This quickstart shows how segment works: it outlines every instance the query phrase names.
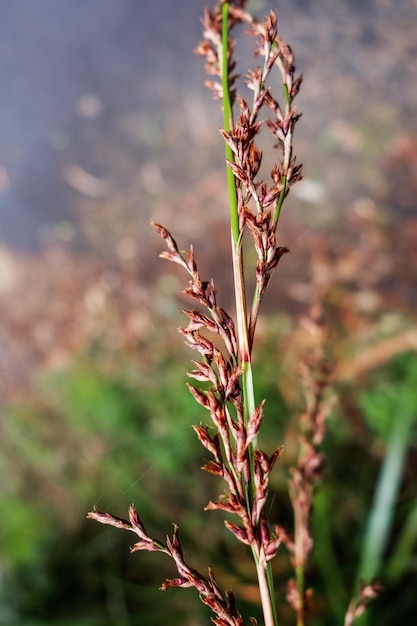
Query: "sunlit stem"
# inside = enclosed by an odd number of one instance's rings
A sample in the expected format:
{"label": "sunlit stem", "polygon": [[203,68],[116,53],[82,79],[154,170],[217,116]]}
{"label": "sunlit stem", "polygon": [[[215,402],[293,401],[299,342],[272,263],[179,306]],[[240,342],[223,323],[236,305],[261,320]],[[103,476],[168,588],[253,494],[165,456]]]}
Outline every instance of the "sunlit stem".
{"label": "sunlit stem", "polygon": [[[242,234],[240,230],[236,180],[230,167],[227,167],[227,177],[230,213],[231,238],[232,242],[232,254],[238,341],[239,349],[239,363],[242,370],[242,381],[245,416],[246,422],[255,409],[249,342],[245,282],[242,249]],[[221,56],[224,124],[224,130],[229,133],[233,130],[233,116],[229,85],[228,56],[229,2],[224,2],[222,9],[222,43]],[[233,163],[234,155],[229,145],[225,143],[226,159]]]}
{"label": "sunlit stem", "polygon": [[[227,177],[229,201],[233,268],[238,342],[239,350],[239,363],[242,371],[241,378],[245,422],[247,423],[255,409],[255,402],[251,361],[251,343],[249,339],[249,335],[242,249],[242,234],[240,230],[236,180],[230,167],[227,167]],[[222,7],[222,31],[221,64],[223,101],[224,129],[229,134],[233,129],[233,115],[229,84],[229,66],[228,62],[229,40],[229,2],[225,1]],[[278,626],[271,565],[261,562],[253,550],[256,566],[265,626]],[[251,480],[250,489],[245,485],[248,512],[250,515],[255,494],[253,452],[254,448],[257,444],[256,439],[249,448]],[[230,147],[225,143],[226,158],[229,162],[233,162],[234,156]]]}

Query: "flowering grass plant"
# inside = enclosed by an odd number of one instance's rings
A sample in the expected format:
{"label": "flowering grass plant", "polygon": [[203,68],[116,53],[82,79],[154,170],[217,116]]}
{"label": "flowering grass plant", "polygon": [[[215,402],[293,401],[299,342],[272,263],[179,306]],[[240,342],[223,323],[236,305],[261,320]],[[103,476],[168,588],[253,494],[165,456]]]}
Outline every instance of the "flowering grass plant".
{"label": "flowering grass plant", "polygon": [[[187,386],[195,399],[209,414],[211,423],[193,426],[199,441],[211,456],[202,469],[223,480],[226,489],[216,502],[210,501],[205,508],[227,513],[225,525],[235,538],[250,549],[256,569],[264,626],[278,626],[277,602],[271,563],[284,543],[292,556],[295,577],[288,584],[286,598],[294,610],[297,626],[304,626],[311,596],[305,584],[306,565],[313,543],[309,528],[314,486],[321,474],[322,462],[320,448],[331,403],[326,392],[329,374],[323,350],[325,336],[316,310],[305,324],[313,339],[314,347],[300,371],[305,391],[306,409],[300,420],[299,454],[289,480],[289,494],[294,513],[294,532],[290,534],[267,518],[266,509],[269,493],[269,477],[283,450],[279,444],[270,455],[260,448],[258,436],[266,409],[264,401],[256,402],[253,382],[252,353],[260,307],[275,268],[288,249],[277,244],[277,228],[282,208],[292,186],[301,179],[302,173],[293,151],[293,134],[300,115],[294,103],[302,82],[301,76],[296,76],[292,49],[279,37],[276,17],[273,11],[261,22],[245,10],[245,0],[222,0],[212,10],[206,9],[203,20],[204,38],[195,52],[204,57],[210,80],[207,84],[222,104],[223,114],[222,134],[225,145],[235,303],[235,317],[219,306],[214,280],[203,280],[192,248],[182,253],[173,237],[162,225],[153,223],[153,227],[165,242],[167,249],[160,256],[181,266],[190,278],[185,292],[193,305],[183,312],[189,323],[179,330],[197,356],[188,375],[194,382]],[[174,561],[179,576],[165,581],[161,588],[194,587],[202,601],[213,613],[212,621],[219,626],[242,626],[247,623],[257,624],[255,618],[243,619],[231,590],[222,591],[211,568],[204,574],[196,571],[185,557],[176,524],[172,535],[161,541],[149,535],[140,516],[132,504],[127,521],[93,509],[87,517],[132,532],[137,536],[131,552],[143,550],[163,553]],[[252,95],[250,102],[238,93],[233,29],[242,24],[255,42],[255,55],[263,62],[245,75],[245,82]],[[268,177],[262,178],[262,153],[259,147],[259,134],[264,131],[272,135],[277,152],[277,160]],[[348,607],[344,626],[352,624],[376,592],[372,586],[361,586],[359,596]],[[254,291],[251,297],[247,292],[247,267],[243,258],[244,244],[253,246],[256,256]],[[272,86],[277,84],[278,74],[282,93],[277,97]]]}

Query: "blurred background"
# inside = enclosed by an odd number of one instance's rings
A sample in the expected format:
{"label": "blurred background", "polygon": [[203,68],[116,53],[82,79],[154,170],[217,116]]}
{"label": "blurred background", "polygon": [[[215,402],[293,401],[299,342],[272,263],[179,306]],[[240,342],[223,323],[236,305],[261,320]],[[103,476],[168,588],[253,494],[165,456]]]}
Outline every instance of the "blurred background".
{"label": "blurred background", "polygon": [[[84,518],[93,506],[123,517],[133,501],[154,535],[164,537],[179,522],[188,557],[201,571],[211,564],[222,587],[232,586],[245,615],[258,615],[255,577],[247,554],[224,533],[219,515],[201,510],[222,488],[198,469],[205,459],[190,426],[205,418],[184,387],[191,356],[175,329],[183,323],[185,275],[157,258],[163,246],[148,224],[151,217],[171,230],[182,249],[193,243],[202,275],[215,280],[221,305],[232,310],[226,192],[219,106],[204,87],[203,61],[192,54],[201,37],[200,16],[208,1],[74,0],[0,0],[0,405],[0,625],[78,625],[207,624],[210,618],[190,590],[157,591],[162,581],[175,572],[157,554],[129,554],[130,537]],[[290,530],[292,521],[285,481],[296,455],[297,421],[304,406],[296,369],[306,353],[306,337],[299,321],[317,298],[322,302],[338,403],[328,423],[325,472],[317,492],[313,519],[315,546],[307,581],[315,587],[310,622],[318,626],[341,624],[355,582],[362,574],[380,579],[384,591],[369,612],[369,622],[387,626],[417,617],[415,598],[417,563],[417,332],[415,324],[417,299],[417,129],[416,0],[288,0],[249,3],[260,18],[272,7],[277,11],[281,36],[293,46],[298,70],[306,76],[298,103],[303,116],[296,130],[295,148],[306,178],[291,191],[280,224],[279,242],[292,250],[281,262],[267,296],[255,351],[257,399],[268,398],[265,438],[287,448],[272,479],[271,519]],[[274,564],[279,594],[283,597],[291,566],[284,548]],[[251,60],[249,44],[242,39],[238,52],[244,74]],[[283,600],[280,625],[294,624],[292,612]]]}

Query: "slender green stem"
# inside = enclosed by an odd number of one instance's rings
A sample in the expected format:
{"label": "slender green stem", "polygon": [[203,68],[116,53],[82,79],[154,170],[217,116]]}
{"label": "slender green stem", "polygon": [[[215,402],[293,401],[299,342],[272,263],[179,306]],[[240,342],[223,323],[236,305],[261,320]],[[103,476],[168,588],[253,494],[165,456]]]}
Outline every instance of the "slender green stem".
{"label": "slender green stem", "polygon": [[[237,324],[237,331],[239,347],[239,358],[242,371],[243,394],[246,420],[248,420],[255,408],[250,354],[248,334],[247,309],[244,273],[242,250],[242,241],[239,223],[238,203],[235,177],[230,167],[227,167],[227,176],[230,211],[230,219],[232,246],[232,254]],[[231,132],[233,128],[233,116],[229,85],[228,59],[229,2],[224,2],[222,10],[222,45],[221,56],[224,126],[225,132]],[[225,143],[226,158],[229,162],[233,162],[234,156],[230,147]]]}
{"label": "slender green stem", "polygon": [[[223,97],[223,117],[224,131],[229,132],[233,127],[233,114],[229,86],[228,75],[228,64],[229,8],[229,2],[224,2],[222,12],[222,37],[221,60],[222,85]],[[227,179],[229,196],[230,218],[232,240],[234,248],[238,247],[240,232],[239,225],[237,196],[235,182],[235,178],[231,169],[227,166]],[[225,142],[225,147],[226,159],[231,162],[234,160],[233,152],[230,147]]]}
{"label": "slender green stem", "polygon": [[304,513],[300,506],[295,505],[294,511],[295,513],[295,526],[294,530],[295,542],[295,551],[294,555],[295,565],[295,577],[298,594],[297,623],[297,626],[304,626],[304,618],[305,608],[304,604],[305,592],[305,577],[304,554],[304,548],[303,544],[304,540],[304,529],[306,525],[304,518]]}
{"label": "slender green stem", "polygon": [[275,223],[277,223],[279,219],[281,211],[282,206],[285,198],[286,193],[287,177],[288,176],[283,176],[282,183],[283,181],[283,188],[279,196],[276,207],[274,215],[274,219]]}
{"label": "slender green stem", "polygon": [[262,563],[257,562],[257,573],[262,605],[265,624],[266,626],[278,624],[276,610],[276,605],[274,601],[274,595],[271,595],[271,590],[269,582],[269,578],[270,568]]}
{"label": "slender green stem", "polygon": [[[242,372],[241,379],[245,422],[247,423],[255,409],[255,402],[252,369],[251,364],[251,343],[249,339],[249,335],[242,249],[242,234],[240,230],[239,221],[238,201],[235,177],[230,167],[227,167],[227,177],[229,200],[233,266],[237,324],[237,333],[239,349],[239,359]],[[233,115],[229,84],[229,11],[230,5],[226,0],[222,7],[222,37],[221,56],[224,130],[230,133],[233,129]],[[278,626],[272,571],[271,565],[261,561],[253,549],[253,554],[256,566],[265,626]],[[248,513],[250,514],[255,493],[253,452],[256,441],[251,444],[249,452],[250,460],[251,485],[249,490],[245,484]],[[233,162],[234,156],[230,147],[225,143],[226,161]]]}
{"label": "slender green stem", "polygon": [[297,626],[304,626],[304,615],[305,611],[304,600],[305,587],[304,576],[304,567],[305,566],[301,565],[296,567],[296,581],[298,592],[300,606],[297,612]]}

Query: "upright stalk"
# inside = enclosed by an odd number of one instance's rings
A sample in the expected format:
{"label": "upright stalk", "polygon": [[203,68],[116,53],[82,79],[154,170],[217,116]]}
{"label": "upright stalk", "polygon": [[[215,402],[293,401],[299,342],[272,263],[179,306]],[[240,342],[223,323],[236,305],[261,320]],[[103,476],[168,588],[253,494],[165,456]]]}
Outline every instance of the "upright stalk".
{"label": "upright stalk", "polygon": [[[239,223],[239,211],[236,184],[241,185],[235,176],[230,166],[227,165],[227,178],[230,214],[232,256],[237,328],[237,337],[240,362],[245,424],[249,424],[250,416],[255,412],[255,401],[251,357],[251,349],[252,343],[249,339],[249,333],[242,247],[242,234]],[[230,3],[225,1],[222,8],[221,71],[223,106],[223,121],[225,133],[230,133],[233,129],[233,114],[229,84],[229,13]],[[259,557],[252,548],[253,557],[255,561],[265,626],[278,626],[278,622],[271,565]],[[249,490],[245,487],[247,502],[248,514],[251,515],[252,504],[256,489],[254,477],[253,451],[256,439],[249,448],[251,484]],[[226,161],[230,163],[234,162],[234,156],[231,148],[226,141],[225,146]]]}
{"label": "upright stalk", "polygon": [[[192,247],[186,252],[181,252],[169,231],[160,224],[152,223],[155,230],[165,241],[167,249],[159,256],[179,265],[188,273],[189,283],[184,292],[198,308],[182,310],[189,323],[179,329],[189,346],[200,354],[200,360],[193,360],[194,369],[187,374],[198,383],[187,385],[196,401],[210,413],[211,426],[201,424],[193,427],[201,443],[212,456],[202,469],[226,481],[227,488],[216,502],[209,502],[205,509],[226,511],[225,527],[242,543],[251,549],[258,578],[264,626],[278,626],[272,564],[281,543],[280,531],[268,524],[266,510],[269,493],[269,478],[283,447],[277,447],[271,455],[259,447],[258,435],[263,419],[265,401],[255,404],[251,356],[255,328],[261,302],[275,268],[286,249],[276,245],[276,228],[282,205],[291,185],[301,179],[301,167],[292,155],[292,133],[299,116],[292,103],[301,83],[301,77],[294,79],[293,55],[289,46],[278,37],[277,18],[272,10],[261,23],[245,10],[246,0],[218,0],[214,10],[206,9],[203,18],[204,38],[195,52],[205,57],[207,73],[216,79],[206,83],[223,102],[223,133],[225,143],[236,315],[236,321],[218,304],[213,280],[202,280]],[[172,534],[163,543],[148,534],[135,507],[130,507],[128,521],[93,510],[88,517],[133,532],[139,539],[132,549],[162,552],[174,560],[179,575],[162,583],[162,589],[173,587],[195,587],[203,603],[210,607],[216,616],[215,623],[230,626],[246,626],[236,606],[231,590],[220,591],[210,567],[205,575],[189,565],[184,556],[176,525]],[[250,107],[243,97],[235,97],[236,82],[233,39],[229,31],[235,24],[247,24],[250,35],[256,38],[255,55],[264,57],[263,66],[248,71],[246,84],[253,93],[253,102]],[[242,242],[244,229],[251,236],[257,258],[255,272],[255,300],[249,317],[246,294]],[[280,154],[267,181],[258,178],[263,155],[255,141],[261,127],[273,134]],[[275,98],[266,81],[276,66],[281,74],[284,91],[284,107]],[[239,109],[239,117],[233,118],[233,106]],[[228,518],[233,515],[237,524]]]}
{"label": "upright stalk", "polygon": [[[221,49],[220,53],[223,103],[223,122],[224,128],[228,133],[233,127],[233,113],[229,85],[229,68],[228,64],[229,58],[228,52],[229,48],[228,44],[229,34],[229,2],[223,3],[222,18],[222,28]],[[234,175],[230,167],[227,167],[227,178],[230,213],[230,219],[233,253],[238,248],[240,235],[237,195]],[[225,142],[225,149],[226,159],[231,162],[233,161],[233,153],[231,147]]]}
{"label": "upright stalk", "polygon": [[[245,385],[247,396],[245,400],[245,405],[250,415],[255,407],[252,380],[251,364],[248,335],[247,312],[244,272],[242,249],[242,240],[239,222],[239,215],[236,183],[236,179],[231,168],[226,166],[230,214],[231,240],[235,298],[240,364],[242,368],[242,378],[250,384]],[[222,46],[221,53],[223,108],[223,118],[224,130],[229,134],[233,128],[233,115],[229,84],[229,57],[228,53],[229,31],[229,2],[224,2],[222,16]],[[234,162],[233,151],[229,145],[225,142],[225,155],[228,162]]]}

